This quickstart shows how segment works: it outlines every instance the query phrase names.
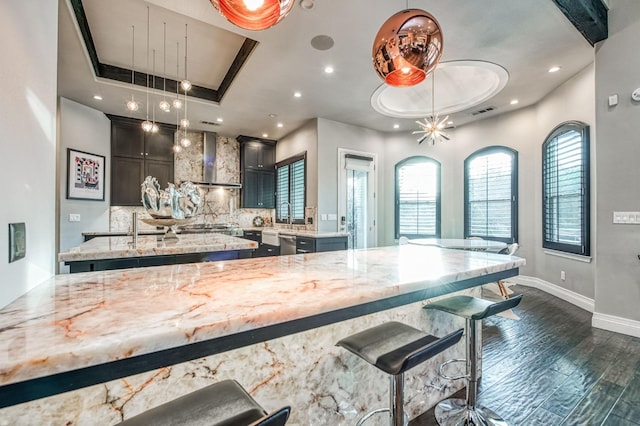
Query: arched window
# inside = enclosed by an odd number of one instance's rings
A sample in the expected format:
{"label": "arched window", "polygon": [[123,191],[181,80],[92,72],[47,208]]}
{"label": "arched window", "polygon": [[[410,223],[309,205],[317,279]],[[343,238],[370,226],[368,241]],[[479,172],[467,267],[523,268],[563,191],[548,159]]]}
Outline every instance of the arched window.
{"label": "arched window", "polygon": [[440,162],[423,156],[414,156],[406,159],[395,165],[395,238],[403,236],[410,238],[440,237]]}
{"label": "arched window", "polygon": [[543,237],[543,247],[585,256],[590,255],[590,191],[589,128],[586,124],[578,122],[567,122],[559,125],[547,137],[542,147],[542,166],[543,184],[542,193],[543,215],[542,219]]}
{"label": "arched window", "polygon": [[469,156],[464,163],[464,186],[465,190],[464,199],[464,237],[478,237],[510,243],[517,242],[518,221],[517,194],[518,181],[517,160],[517,151],[507,147],[496,146],[481,149]]}

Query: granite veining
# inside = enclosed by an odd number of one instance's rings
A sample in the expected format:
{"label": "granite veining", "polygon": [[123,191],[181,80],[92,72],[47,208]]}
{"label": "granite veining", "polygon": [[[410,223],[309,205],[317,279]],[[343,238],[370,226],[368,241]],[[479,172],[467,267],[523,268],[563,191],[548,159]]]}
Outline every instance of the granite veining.
{"label": "granite veining", "polygon": [[217,233],[200,233],[198,234],[180,234],[177,239],[162,239],[162,236],[150,235],[139,235],[136,246],[132,245],[132,236],[97,237],[71,248],[67,251],[59,253],[58,258],[60,262],[138,257],[212,252],[234,250],[244,250],[255,249],[259,246],[256,242],[240,238]]}
{"label": "granite veining", "polygon": [[[206,340],[254,330],[269,326],[409,293],[415,290],[431,289],[435,297],[457,291],[456,282],[523,266],[524,259],[487,253],[444,250],[438,247],[404,246],[156,267],[55,276],[0,311],[0,386]],[[422,300],[277,338],[107,382],[0,409],[0,425],[112,425],[162,403],[226,378],[236,379],[269,411],[289,403],[293,409],[288,425],[353,426],[364,412],[388,404],[388,377],[335,344],[340,338],[384,321],[400,320],[440,337],[464,325],[461,318],[420,308],[430,300]],[[408,372],[406,380],[406,411],[413,417],[464,386],[460,381],[446,381],[436,375],[437,365],[446,359],[464,357],[463,342]],[[479,295],[479,287],[464,290],[465,294]]]}

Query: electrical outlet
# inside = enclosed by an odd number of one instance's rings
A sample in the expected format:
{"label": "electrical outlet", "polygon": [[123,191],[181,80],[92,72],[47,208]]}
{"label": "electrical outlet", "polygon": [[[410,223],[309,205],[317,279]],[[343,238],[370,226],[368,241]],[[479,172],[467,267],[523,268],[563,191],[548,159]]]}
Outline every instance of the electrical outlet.
{"label": "electrical outlet", "polygon": [[69,222],[80,222],[80,214],[69,214]]}

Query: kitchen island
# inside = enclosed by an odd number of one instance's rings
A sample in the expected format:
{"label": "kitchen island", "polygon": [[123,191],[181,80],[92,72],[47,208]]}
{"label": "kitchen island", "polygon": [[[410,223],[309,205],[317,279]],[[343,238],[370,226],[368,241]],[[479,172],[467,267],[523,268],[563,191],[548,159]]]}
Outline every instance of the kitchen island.
{"label": "kitchen island", "polygon": [[[420,306],[429,299],[468,289],[476,291],[478,285],[516,275],[525,260],[511,256],[409,245],[369,249],[120,270],[55,276],[0,311],[0,404],[0,417],[10,422],[27,414],[32,418],[46,417],[62,424],[112,424],[158,404],[229,376],[237,379],[260,401],[287,400],[293,405],[292,424],[351,424],[360,411],[385,400],[387,380],[334,347],[335,342],[348,334],[387,319],[399,319],[441,336],[461,326],[453,316],[432,317]],[[422,381],[407,384],[409,395],[416,387],[413,400],[421,402],[411,410],[426,409],[461,384],[433,384],[435,364],[415,369]],[[456,351],[464,353],[463,344]],[[455,351],[441,354],[450,357]]]}
{"label": "kitchen island", "polygon": [[197,234],[181,234],[176,238],[165,238],[161,235],[139,235],[135,245],[132,236],[114,236],[93,238],[58,255],[58,260],[69,266],[71,273],[175,264],[234,259],[250,257],[252,251],[259,247],[257,242],[218,233],[199,233]]}

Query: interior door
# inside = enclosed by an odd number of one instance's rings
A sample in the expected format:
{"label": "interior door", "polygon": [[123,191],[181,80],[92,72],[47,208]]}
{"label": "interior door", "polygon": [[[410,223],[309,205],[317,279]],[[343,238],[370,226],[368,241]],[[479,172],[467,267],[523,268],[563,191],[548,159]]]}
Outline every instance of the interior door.
{"label": "interior door", "polygon": [[338,182],[339,204],[338,209],[339,231],[349,232],[348,247],[356,249],[362,248],[375,247],[377,243],[376,238],[376,208],[375,204],[376,182],[375,172],[376,168],[376,154],[339,149],[339,161],[340,169]]}

